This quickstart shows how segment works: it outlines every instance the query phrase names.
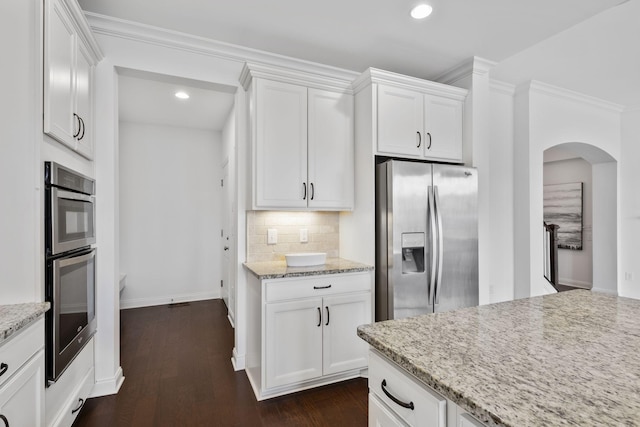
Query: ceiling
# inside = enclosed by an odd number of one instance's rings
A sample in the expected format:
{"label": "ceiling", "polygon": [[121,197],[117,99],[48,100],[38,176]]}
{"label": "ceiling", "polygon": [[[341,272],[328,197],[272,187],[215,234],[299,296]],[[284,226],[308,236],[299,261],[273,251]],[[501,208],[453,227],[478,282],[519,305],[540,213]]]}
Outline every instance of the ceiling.
{"label": "ceiling", "polygon": [[539,0],[535,2],[506,0],[425,0],[435,8],[433,14],[422,22],[409,18],[409,10],[417,0],[269,0],[210,1],[206,0],[78,0],[84,10],[252,48],[356,71],[374,67],[432,80],[474,56],[496,62],[495,77],[517,84],[532,78],[626,105],[640,103],[640,83],[632,82],[635,87],[629,92],[628,82],[640,72],[640,50],[635,46],[640,38],[638,0]]}
{"label": "ceiling", "polygon": [[[119,69],[118,88],[119,120],[130,122],[159,125],[184,127],[204,130],[221,131],[233,105],[236,88],[228,86],[198,81],[159,74],[126,69]],[[189,94],[189,99],[178,99],[174,94],[179,91],[183,91]]]}

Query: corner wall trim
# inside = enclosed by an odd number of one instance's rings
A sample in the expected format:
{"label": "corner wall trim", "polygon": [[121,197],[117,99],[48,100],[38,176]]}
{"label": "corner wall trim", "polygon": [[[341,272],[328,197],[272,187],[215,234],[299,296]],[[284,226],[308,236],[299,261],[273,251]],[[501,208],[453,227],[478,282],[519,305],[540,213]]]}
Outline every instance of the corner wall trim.
{"label": "corner wall trim", "polygon": [[124,381],[123,371],[120,366],[113,377],[105,380],[100,380],[95,383],[93,387],[89,396],[91,398],[96,397],[100,397],[110,395],[117,394]]}

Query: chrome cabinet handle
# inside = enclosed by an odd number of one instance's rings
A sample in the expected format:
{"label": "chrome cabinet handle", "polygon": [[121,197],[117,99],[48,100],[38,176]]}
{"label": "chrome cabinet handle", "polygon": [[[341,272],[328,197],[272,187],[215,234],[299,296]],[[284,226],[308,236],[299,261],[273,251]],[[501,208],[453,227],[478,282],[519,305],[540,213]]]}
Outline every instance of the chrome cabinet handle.
{"label": "chrome cabinet handle", "polygon": [[306,200],[307,194],[307,188],[306,183],[303,183],[303,192],[304,190],[303,196],[303,200]]}
{"label": "chrome cabinet handle", "polygon": [[388,397],[395,403],[402,407],[413,410],[415,409],[414,404],[411,400],[408,404],[400,400],[394,396],[388,391],[387,392],[386,385],[387,387],[386,379],[383,379],[381,386],[382,390],[385,394]]}
{"label": "chrome cabinet handle", "polygon": [[430,133],[428,131],[426,135],[430,136],[429,137],[429,142],[427,148],[428,149],[430,149],[432,144],[432,137]]}
{"label": "chrome cabinet handle", "polygon": [[1,376],[6,373],[8,369],[8,365],[4,362],[0,364],[0,376]]}
{"label": "chrome cabinet handle", "polygon": [[418,137],[418,141],[417,148],[420,148],[421,144],[421,134],[418,130],[416,133],[417,133],[419,138]]}
{"label": "chrome cabinet handle", "polygon": [[315,195],[314,184],[312,183],[310,183],[311,193],[310,200],[314,200],[314,193]]}
{"label": "chrome cabinet handle", "polygon": [[330,317],[329,308],[328,306],[325,306],[327,315],[327,319],[325,325],[326,326],[328,326],[330,321]]}
{"label": "chrome cabinet handle", "polygon": [[84,405],[85,401],[83,400],[85,399],[79,398],[78,403],[79,401],[79,406],[75,409],[72,410],[71,413],[74,414],[79,411],[81,410]]}
{"label": "chrome cabinet handle", "polygon": [[317,307],[318,313],[318,322],[317,326],[320,327],[322,323],[322,317],[321,308],[319,307]]}

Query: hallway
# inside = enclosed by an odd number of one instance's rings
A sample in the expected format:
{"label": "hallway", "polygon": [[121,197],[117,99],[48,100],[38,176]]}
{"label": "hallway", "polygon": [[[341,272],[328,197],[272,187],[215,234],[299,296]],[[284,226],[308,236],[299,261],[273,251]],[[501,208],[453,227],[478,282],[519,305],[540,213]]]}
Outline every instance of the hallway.
{"label": "hallway", "polygon": [[157,426],[367,426],[367,380],[362,378],[264,401],[257,402],[244,371],[234,372],[230,360],[234,332],[227,320],[227,311],[221,299],[133,309],[121,311],[121,364],[126,378],[118,395],[88,399],[73,427]]}

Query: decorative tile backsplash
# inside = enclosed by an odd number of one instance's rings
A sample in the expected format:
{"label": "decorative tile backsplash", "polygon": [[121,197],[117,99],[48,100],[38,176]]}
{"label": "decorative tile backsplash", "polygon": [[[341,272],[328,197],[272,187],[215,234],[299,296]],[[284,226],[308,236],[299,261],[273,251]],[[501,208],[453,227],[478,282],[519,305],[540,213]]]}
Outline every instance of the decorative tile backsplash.
{"label": "decorative tile backsplash", "polygon": [[[288,253],[309,252],[326,252],[328,257],[339,257],[339,212],[292,212],[270,211],[247,211],[247,262],[273,261],[284,260],[284,254]],[[277,244],[267,244],[267,229],[277,229]],[[308,243],[300,243],[300,229],[306,229],[308,234]]]}

